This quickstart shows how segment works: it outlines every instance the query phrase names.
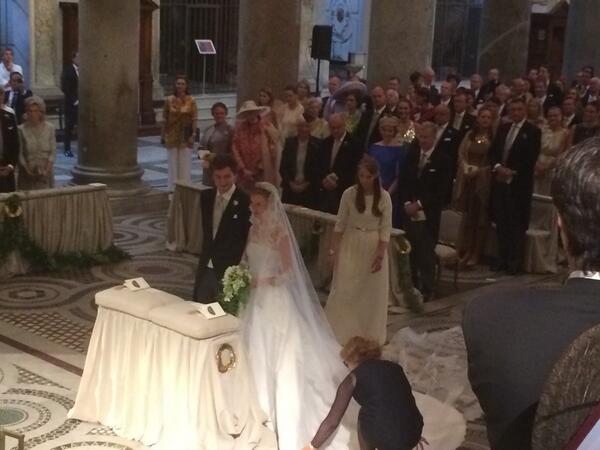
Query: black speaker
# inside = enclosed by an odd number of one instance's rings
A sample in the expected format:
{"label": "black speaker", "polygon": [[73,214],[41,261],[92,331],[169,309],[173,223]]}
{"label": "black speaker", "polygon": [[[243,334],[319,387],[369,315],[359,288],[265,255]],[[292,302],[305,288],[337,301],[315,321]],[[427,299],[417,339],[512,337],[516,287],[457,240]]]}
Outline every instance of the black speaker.
{"label": "black speaker", "polygon": [[331,56],[332,38],[332,26],[326,25],[314,25],[312,33],[312,39],[311,56],[313,59],[330,60]]}

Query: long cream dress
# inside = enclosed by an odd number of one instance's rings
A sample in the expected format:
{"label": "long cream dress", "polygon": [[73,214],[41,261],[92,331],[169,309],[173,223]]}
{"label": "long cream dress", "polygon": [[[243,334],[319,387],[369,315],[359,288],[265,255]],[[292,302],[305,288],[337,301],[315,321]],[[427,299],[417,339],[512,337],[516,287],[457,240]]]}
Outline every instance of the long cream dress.
{"label": "long cream dress", "polygon": [[50,122],[44,122],[37,126],[31,126],[26,123],[19,126],[19,130],[22,144],[22,150],[19,156],[18,187],[19,190],[30,190],[54,188],[54,174],[52,169],[49,173],[45,173],[49,162],[54,163],[56,155],[56,147],[55,128]]}
{"label": "long cream dress", "polygon": [[562,127],[556,130],[553,130],[547,126],[542,127],[542,137],[540,153],[538,159],[538,164],[542,164],[548,168],[543,174],[536,175],[534,181],[534,193],[542,195],[550,195],[550,187],[552,176],[552,169],[554,166],[557,158],[565,148],[566,143],[568,136],[568,130]]}
{"label": "long cream dress", "polygon": [[333,277],[332,288],[325,309],[326,314],[338,340],[342,344],[346,343],[351,337],[360,336],[372,339],[381,344],[385,343],[389,289],[389,267],[386,253],[380,272],[371,273],[371,267],[379,241],[389,242],[392,226],[392,202],[388,193],[382,189],[380,203],[381,217],[377,217],[372,214],[373,196],[366,196],[366,208],[362,214],[354,207],[358,188],[354,185],[346,190],[341,199],[335,231],[343,233]]}

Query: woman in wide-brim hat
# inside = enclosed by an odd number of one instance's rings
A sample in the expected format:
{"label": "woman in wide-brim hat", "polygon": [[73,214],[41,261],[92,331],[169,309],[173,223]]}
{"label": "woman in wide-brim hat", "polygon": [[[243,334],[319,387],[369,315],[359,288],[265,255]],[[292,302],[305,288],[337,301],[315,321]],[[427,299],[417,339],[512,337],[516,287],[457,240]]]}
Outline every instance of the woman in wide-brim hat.
{"label": "woman in wide-brim hat", "polygon": [[233,141],[233,152],[239,167],[239,175],[238,182],[243,189],[252,189],[255,183],[261,181],[266,181],[278,186],[279,182],[278,170],[280,154],[279,138],[277,130],[269,121],[264,119],[264,115],[270,110],[266,107],[258,106],[254,101],[250,100],[243,103],[237,114],[237,121]]}

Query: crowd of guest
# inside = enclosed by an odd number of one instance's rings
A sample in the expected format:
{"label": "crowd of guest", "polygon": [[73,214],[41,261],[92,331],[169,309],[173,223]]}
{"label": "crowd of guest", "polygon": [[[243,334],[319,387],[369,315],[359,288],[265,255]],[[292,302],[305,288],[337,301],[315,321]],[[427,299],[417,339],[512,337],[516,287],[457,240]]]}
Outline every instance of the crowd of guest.
{"label": "crowd of guest", "polygon": [[[239,167],[239,184],[248,190],[256,181],[268,181],[281,187],[284,202],[337,214],[344,192],[355,184],[359,162],[364,155],[369,155],[378,165],[377,174],[392,203],[392,226],[404,229],[413,248],[412,259],[413,280],[427,299],[435,295],[436,250],[443,209],[452,208],[461,213],[461,222],[456,243],[462,267],[471,267],[481,263],[492,222],[496,225],[498,258],[492,264],[494,270],[517,274],[523,271],[525,235],[530,222],[532,194],[548,196],[552,170],[557,159],[568,147],[600,133],[600,79],[596,78],[591,67],[585,67],[569,89],[564,81],[553,78],[545,65],[512,80],[503,80],[499,69],[491,69],[485,77],[474,73],[466,83],[453,74],[439,84],[432,69],[414,72],[404,87],[402,80],[392,76],[385,86],[374,86],[368,93],[366,80],[331,77],[328,84],[329,95],[322,98],[311,96],[309,84],[305,80],[285,87],[279,100],[268,86],[261,89],[257,98],[243,101],[234,128],[225,128],[224,119],[215,116],[215,122],[202,135],[200,149],[214,153],[233,153]],[[220,122],[224,132],[214,132]],[[203,165],[210,167],[207,155]]]}
{"label": "crowd of guest", "polygon": [[[14,62],[14,51],[10,48],[5,48],[0,63],[0,192],[11,192],[17,190],[30,190],[50,188],[54,187],[54,163],[56,155],[56,129],[46,118],[46,105],[44,100],[27,88],[22,67]],[[64,153],[66,157],[73,157],[71,150],[71,141],[73,130],[77,123],[79,62],[75,53],[71,62],[64,70],[61,77],[61,88],[65,96],[64,115],[65,119],[64,138]]]}

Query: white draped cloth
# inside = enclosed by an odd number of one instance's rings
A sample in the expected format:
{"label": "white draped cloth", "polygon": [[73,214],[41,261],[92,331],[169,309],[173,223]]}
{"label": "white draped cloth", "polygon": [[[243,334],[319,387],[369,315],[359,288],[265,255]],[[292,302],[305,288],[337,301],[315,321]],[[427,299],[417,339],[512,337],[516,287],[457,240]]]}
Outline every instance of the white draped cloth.
{"label": "white draped cloth", "polygon": [[[101,423],[112,428],[119,436],[138,441],[159,450],[220,450],[275,449],[274,436],[263,426],[264,414],[255,406],[255,396],[244,353],[237,331],[231,331],[231,320],[226,327],[230,330],[221,335],[215,329],[202,340],[174,330],[180,322],[183,330],[200,329],[202,321],[215,323],[201,318],[192,302],[168,300],[155,302],[155,310],[131,309],[127,312],[100,306],[89,347],[84,370],[75,405],[69,413],[69,418]],[[224,344],[230,345],[236,356],[235,367],[224,373],[220,373],[215,357]],[[168,294],[153,290],[155,298]],[[119,295],[114,289],[109,294]],[[168,326],[155,323],[162,322]]]}

